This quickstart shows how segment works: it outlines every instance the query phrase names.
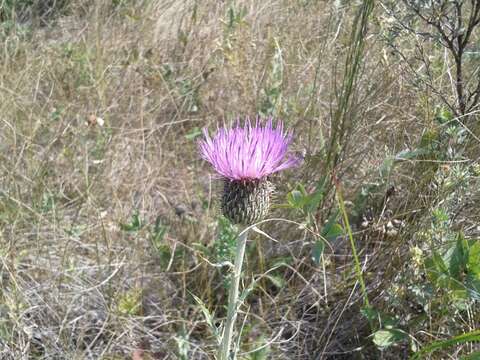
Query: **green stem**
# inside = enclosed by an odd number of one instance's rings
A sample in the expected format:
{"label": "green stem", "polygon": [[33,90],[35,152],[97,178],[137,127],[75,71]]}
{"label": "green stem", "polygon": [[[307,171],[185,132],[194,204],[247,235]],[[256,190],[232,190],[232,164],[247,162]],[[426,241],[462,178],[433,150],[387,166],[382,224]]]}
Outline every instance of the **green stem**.
{"label": "green stem", "polygon": [[223,335],[219,350],[219,360],[234,360],[236,355],[230,356],[230,352],[233,335],[234,326],[238,311],[238,304],[239,286],[247,239],[247,230],[244,230],[239,236],[237,241],[236,256],[235,255],[234,270],[232,276],[232,280],[230,284],[228,303],[227,317],[225,322]]}
{"label": "green stem", "polygon": [[361,268],[360,263],[356,249],[355,243],[349,222],[343,198],[339,184],[336,184],[337,196],[337,200],[339,205],[340,211],[342,215],[348,236],[351,244],[352,254],[354,258],[355,268],[357,279],[360,284],[364,301],[364,304],[367,308],[370,307],[366,287]]}

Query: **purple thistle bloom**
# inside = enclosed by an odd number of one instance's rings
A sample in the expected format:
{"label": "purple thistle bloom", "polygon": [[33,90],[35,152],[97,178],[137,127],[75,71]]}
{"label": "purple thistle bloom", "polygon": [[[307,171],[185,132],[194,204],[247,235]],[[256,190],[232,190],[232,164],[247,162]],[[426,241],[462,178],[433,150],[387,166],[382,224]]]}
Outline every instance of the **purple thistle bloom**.
{"label": "purple thistle bloom", "polygon": [[284,132],[282,122],[278,121],[275,128],[271,117],[267,121],[265,126],[261,126],[258,117],[253,127],[248,117],[243,128],[238,120],[236,126],[229,128],[220,128],[215,136],[211,139],[206,129],[203,129],[204,137],[199,143],[200,150],[202,157],[212,165],[216,171],[226,179],[233,181],[238,180],[261,180],[276,172],[295,166],[300,163],[300,158],[288,153],[288,149],[293,137],[292,131]]}

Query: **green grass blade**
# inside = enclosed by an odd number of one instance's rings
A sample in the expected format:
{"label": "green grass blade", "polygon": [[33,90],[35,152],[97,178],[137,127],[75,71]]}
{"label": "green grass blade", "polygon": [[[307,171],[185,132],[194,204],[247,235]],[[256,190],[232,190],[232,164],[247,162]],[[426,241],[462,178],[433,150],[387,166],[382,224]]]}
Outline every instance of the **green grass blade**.
{"label": "green grass blade", "polygon": [[435,351],[440,350],[444,350],[454,345],[462,344],[467,342],[480,341],[480,330],[477,330],[461,334],[449,339],[443,340],[435,341],[424,347],[416,354],[411,358],[413,360],[422,359],[424,355],[429,354]]}

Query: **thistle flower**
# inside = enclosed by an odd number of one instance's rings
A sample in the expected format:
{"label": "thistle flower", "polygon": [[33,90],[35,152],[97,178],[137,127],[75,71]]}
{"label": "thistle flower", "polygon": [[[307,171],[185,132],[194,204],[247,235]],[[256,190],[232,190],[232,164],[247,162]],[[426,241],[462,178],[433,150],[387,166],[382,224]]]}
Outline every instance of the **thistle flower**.
{"label": "thistle flower", "polygon": [[278,121],[275,127],[273,123],[273,118],[269,118],[263,127],[260,123],[260,118],[256,120],[254,127],[247,117],[243,127],[238,120],[235,126],[230,128],[220,128],[212,139],[204,128],[204,139],[200,140],[199,145],[201,156],[212,165],[215,170],[224,180],[224,187],[221,206],[224,215],[234,223],[249,224],[255,223],[265,217],[270,207],[270,195],[274,188],[267,177],[276,172],[299,165],[300,159],[288,153],[288,147],[292,141],[293,135],[291,131],[284,132],[283,123]]}

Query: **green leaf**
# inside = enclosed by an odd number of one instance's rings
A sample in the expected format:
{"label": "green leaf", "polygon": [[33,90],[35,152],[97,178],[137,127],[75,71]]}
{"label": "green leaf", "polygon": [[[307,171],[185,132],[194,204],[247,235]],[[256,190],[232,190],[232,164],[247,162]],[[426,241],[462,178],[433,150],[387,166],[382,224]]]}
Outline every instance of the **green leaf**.
{"label": "green leaf", "polygon": [[372,307],[363,307],[360,312],[361,312],[362,315],[369,320],[369,322],[380,319],[380,316],[379,311]]}
{"label": "green leaf", "polygon": [[290,256],[278,256],[280,257],[275,257],[270,259],[269,262],[270,266],[268,267],[272,268],[276,267],[287,266],[293,264],[294,262],[293,258]]}
{"label": "green leaf", "polygon": [[432,259],[435,266],[436,271],[440,274],[448,274],[448,266],[445,262],[444,258],[438,252],[434,252]]}
{"label": "green leaf", "polygon": [[439,135],[437,131],[432,129],[424,132],[420,141],[420,146],[423,148],[431,148],[429,149],[435,148],[439,140]]}
{"label": "green leaf", "polygon": [[324,177],[323,178],[319,180],[316,186],[316,188],[313,194],[308,195],[307,213],[308,212],[314,212],[322,201],[324,197],[325,189],[327,179],[328,178]]}
{"label": "green leaf", "polygon": [[470,247],[467,265],[467,290],[471,298],[476,300],[480,300],[480,240],[476,240]]}
{"label": "green leaf", "polygon": [[474,300],[480,301],[480,278],[469,275],[471,274],[467,275],[466,288],[467,286],[467,292],[470,298]]}
{"label": "green leaf", "polygon": [[42,194],[41,211],[45,213],[50,211],[55,208],[55,196],[49,192],[45,192]]}
{"label": "green leaf", "polygon": [[426,261],[427,270],[427,274],[432,282],[438,287],[452,290],[452,297],[465,298],[466,294],[463,282],[468,260],[468,244],[462,234],[457,235],[457,240],[442,256],[438,252],[434,252],[433,256]]}
{"label": "green leaf", "polygon": [[418,149],[410,150],[404,150],[395,155],[395,160],[399,161],[400,160],[406,160],[415,159],[422,155],[426,155],[430,153],[427,149],[419,148]]}
{"label": "green leaf", "polygon": [[312,251],[312,259],[316,265],[319,265],[320,263],[321,256],[323,253],[325,248],[325,244],[324,241],[320,240],[317,240],[314,245]]}
{"label": "green leaf", "polygon": [[399,329],[383,329],[375,332],[373,336],[373,341],[378,348],[383,349],[408,338],[408,334],[403,331]]}
{"label": "green leaf", "polygon": [[266,278],[269,279],[276,288],[280,289],[284,287],[286,283],[284,279],[284,278],[279,275],[266,275]]}
{"label": "green leaf", "polygon": [[321,231],[321,236],[322,236],[328,240],[333,240],[337,237],[344,234],[344,230],[343,230],[342,226],[337,223],[338,219],[338,211],[335,211],[329,218],[327,222],[323,227]]}
{"label": "green leaf", "polygon": [[369,198],[381,189],[382,185],[378,183],[371,184],[366,184],[362,185],[360,189],[357,193],[354,200],[354,206],[351,211],[351,215],[355,217],[359,217],[362,213],[363,214],[367,204]]}
{"label": "green leaf", "polygon": [[324,196],[325,180],[321,179],[317,184],[316,188],[314,192],[310,194],[308,194],[305,188],[302,184],[298,184],[295,189],[288,193],[287,198],[287,202],[291,208],[299,210],[305,214],[314,212],[317,208],[322,200]]}
{"label": "green leaf", "polygon": [[306,201],[305,197],[303,195],[300,191],[296,190],[294,190],[290,192],[287,199],[289,203],[292,207],[300,209],[304,204]]}
{"label": "green leaf", "polygon": [[452,120],[454,116],[450,109],[449,109],[446,107],[442,107],[438,109],[437,112],[435,119],[437,121],[441,124],[444,124]]}
{"label": "green leaf", "polygon": [[119,297],[117,308],[120,313],[124,315],[131,315],[129,316],[139,315],[141,311],[142,305],[141,298],[142,300],[142,290],[137,288],[133,288]]}
{"label": "green leaf", "polygon": [[447,222],[449,219],[449,215],[442,209],[436,209],[432,211],[432,214],[434,217],[435,222],[441,223],[443,222]]}
{"label": "green leaf", "polygon": [[194,127],[189,133],[185,135],[185,138],[188,140],[193,140],[202,134],[201,130],[197,127]]}
{"label": "green leaf", "polygon": [[[172,251],[171,249],[168,245],[164,244],[157,244],[155,245],[157,253],[160,263],[160,267],[163,269],[167,268],[167,267],[171,260],[172,256]],[[174,257],[178,254],[177,250],[174,255]]]}
{"label": "green leaf", "polygon": [[342,226],[340,224],[336,223],[337,224],[333,224],[328,231],[328,232],[323,235],[327,240],[333,240],[337,238],[339,236],[344,235],[344,230]]}
{"label": "green leaf", "polygon": [[392,171],[395,164],[394,158],[390,156],[389,156],[385,158],[381,166],[380,167],[380,177],[383,179],[385,179],[389,177],[391,172]]}
{"label": "green leaf", "polygon": [[218,342],[220,342],[220,338],[219,336],[217,327],[214,322],[214,315],[210,313],[210,312],[204,302],[198,297],[192,293],[189,294],[194,298],[194,299],[200,308],[204,316],[206,322],[209,327],[216,338]]}
{"label": "green leaf", "polygon": [[162,225],[160,217],[157,217],[153,230],[151,233],[151,237],[150,237],[152,245],[158,250],[156,251],[160,251],[160,247],[162,246],[163,240],[168,230],[167,226]]}
{"label": "green leaf", "polygon": [[467,266],[468,273],[478,280],[480,280],[480,240],[478,240],[470,246],[468,259]]}
{"label": "green leaf", "polygon": [[287,197],[287,201],[290,206],[291,207],[295,209],[303,211],[304,210],[304,206],[307,204],[308,200],[308,196],[305,189],[304,189],[303,185],[299,184],[300,185],[297,185],[296,189],[288,193]]}
{"label": "green leaf", "polygon": [[129,232],[134,232],[139,230],[143,227],[143,223],[140,218],[137,210],[135,210],[131,217],[130,223],[120,223],[120,226],[121,230]]}
{"label": "green leaf", "polygon": [[457,240],[456,244],[452,248],[448,250],[446,256],[444,256],[444,260],[447,265],[448,263],[448,269],[451,276],[458,280],[462,280],[459,278],[466,268],[468,259],[468,245],[463,235],[462,234],[458,234]]}
{"label": "green leaf", "polygon": [[370,323],[374,322],[379,324],[379,327],[384,328],[384,330],[388,330],[395,329],[398,324],[398,320],[391,316],[384,313],[379,312],[379,311],[372,307],[363,307],[361,310],[362,315],[368,319]]}

